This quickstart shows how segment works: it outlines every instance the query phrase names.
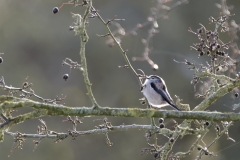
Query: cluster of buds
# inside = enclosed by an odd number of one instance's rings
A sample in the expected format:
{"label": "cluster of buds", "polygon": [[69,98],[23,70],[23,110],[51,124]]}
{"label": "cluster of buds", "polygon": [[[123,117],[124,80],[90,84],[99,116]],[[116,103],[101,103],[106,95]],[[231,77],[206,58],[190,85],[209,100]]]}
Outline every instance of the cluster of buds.
{"label": "cluster of buds", "polygon": [[206,55],[211,57],[212,59],[210,60],[215,61],[220,55],[220,57],[224,57],[226,56],[226,52],[225,54],[224,49],[228,49],[228,45],[223,43],[219,38],[218,35],[218,33],[214,31],[215,32],[206,30],[204,26],[203,26],[197,30],[197,33],[190,30],[192,32],[196,34],[197,34],[198,38],[200,41],[200,43],[192,44],[194,45],[190,47],[192,48],[199,52],[199,56],[201,56]]}
{"label": "cluster of buds", "polygon": [[220,40],[219,36],[218,29],[221,28],[221,31],[224,32],[228,30],[226,26],[225,25],[227,18],[226,16],[220,16],[217,20],[212,17],[209,19],[211,23],[215,23],[215,29],[214,31],[210,30],[207,30],[201,23],[200,26],[201,26],[195,33],[190,27],[189,31],[197,36],[200,42],[192,45],[191,48],[195,50],[199,53],[199,57],[205,55],[209,57],[212,65],[207,64],[211,72],[219,71],[224,72],[226,71],[230,68],[228,67],[232,67],[236,64],[235,63],[228,55],[228,54],[224,51],[229,49],[229,44],[232,42],[225,43],[221,40]]}

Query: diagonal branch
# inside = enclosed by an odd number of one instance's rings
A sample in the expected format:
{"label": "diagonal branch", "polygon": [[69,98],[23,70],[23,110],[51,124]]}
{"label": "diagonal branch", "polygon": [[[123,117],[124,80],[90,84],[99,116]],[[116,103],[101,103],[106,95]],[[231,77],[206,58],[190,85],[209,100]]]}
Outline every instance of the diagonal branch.
{"label": "diagonal branch", "polygon": [[47,112],[50,112],[47,110],[34,110],[34,111],[27,113],[11,118],[7,119],[4,123],[0,124],[0,141],[1,143],[4,139],[4,131],[8,130],[14,125],[25,122],[27,120],[29,120],[37,118],[44,116],[48,114]]}
{"label": "diagonal branch", "polygon": [[137,78],[139,82],[140,86],[142,86],[142,82],[139,77],[139,75],[132,66],[126,54],[126,51],[124,51],[120,43],[115,37],[109,27],[109,23],[112,21],[105,22],[104,20],[94,7],[92,5],[92,10],[97,16],[106,27],[109,33],[108,33],[117,45],[121,52],[123,56],[125,61],[126,61],[127,66],[130,68],[133,73]]}

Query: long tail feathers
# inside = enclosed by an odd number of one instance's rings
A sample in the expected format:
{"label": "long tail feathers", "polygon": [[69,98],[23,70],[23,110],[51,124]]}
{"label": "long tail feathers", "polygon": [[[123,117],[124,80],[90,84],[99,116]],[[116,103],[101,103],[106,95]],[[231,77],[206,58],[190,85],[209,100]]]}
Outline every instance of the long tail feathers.
{"label": "long tail feathers", "polygon": [[179,111],[181,111],[178,107],[173,104],[170,104],[170,106]]}

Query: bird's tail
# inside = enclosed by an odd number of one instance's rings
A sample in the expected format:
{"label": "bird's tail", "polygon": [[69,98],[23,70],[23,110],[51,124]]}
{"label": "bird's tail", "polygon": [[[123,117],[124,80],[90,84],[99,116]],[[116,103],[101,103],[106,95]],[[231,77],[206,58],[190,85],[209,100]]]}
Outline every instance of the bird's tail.
{"label": "bird's tail", "polygon": [[171,106],[172,107],[177,110],[180,111],[181,111],[176,105],[172,104],[170,104]]}

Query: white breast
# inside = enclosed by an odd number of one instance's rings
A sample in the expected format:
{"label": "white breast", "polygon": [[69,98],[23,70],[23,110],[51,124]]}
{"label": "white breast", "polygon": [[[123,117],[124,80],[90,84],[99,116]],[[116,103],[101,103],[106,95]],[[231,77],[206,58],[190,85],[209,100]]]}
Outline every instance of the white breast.
{"label": "white breast", "polygon": [[145,85],[142,90],[142,92],[147,99],[150,105],[157,107],[163,107],[167,105],[166,101],[165,101],[161,98],[163,97],[159,95],[146,81],[144,84]]}

